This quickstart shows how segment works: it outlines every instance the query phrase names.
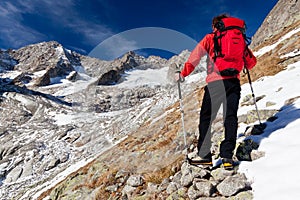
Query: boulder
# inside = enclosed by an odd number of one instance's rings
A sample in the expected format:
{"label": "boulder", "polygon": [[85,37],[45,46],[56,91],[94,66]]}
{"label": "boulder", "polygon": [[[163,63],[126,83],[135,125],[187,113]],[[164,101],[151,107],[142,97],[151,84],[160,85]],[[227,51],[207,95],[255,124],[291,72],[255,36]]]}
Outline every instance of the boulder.
{"label": "boulder", "polygon": [[235,175],[226,177],[217,187],[218,192],[223,196],[228,197],[232,196],[238,193],[239,191],[246,190],[248,186],[247,180],[244,174],[237,174]]}

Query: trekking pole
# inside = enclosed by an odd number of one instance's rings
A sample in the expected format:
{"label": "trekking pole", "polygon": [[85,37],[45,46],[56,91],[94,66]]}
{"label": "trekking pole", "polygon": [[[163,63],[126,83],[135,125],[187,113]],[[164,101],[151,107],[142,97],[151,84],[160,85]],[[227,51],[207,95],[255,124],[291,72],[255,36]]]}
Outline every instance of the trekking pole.
{"label": "trekking pole", "polygon": [[253,88],[251,79],[249,70],[247,69],[249,68],[245,68],[247,73],[248,78],[250,87],[251,89],[252,95],[256,110],[258,118],[260,124],[262,124],[261,121],[259,113],[258,108],[256,101],[256,96],[255,96]]}
{"label": "trekking pole", "polygon": [[[184,140],[184,149],[187,149],[187,143],[186,134],[184,122],[184,117],[183,102],[182,96],[180,83],[183,81],[180,79],[177,81],[178,89],[179,98],[180,106],[181,118],[182,124],[182,128]],[[175,63],[176,67],[177,70],[179,70],[175,73],[180,73],[179,68]],[[186,158],[188,158],[187,151],[186,153]],[[180,77],[180,74],[179,75]]]}
{"label": "trekking pole", "polygon": [[179,94],[180,106],[181,117],[182,123],[182,130],[184,134],[183,133],[184,137],[184,144],[186,149],[187,146],[186,135],[184,123],[184,115],[183,106],[183,102],[181,93],[180,80],[178,82],[178,90]]}
{"label": "trekking pole", "polygon": [[[251,79],[249,70],[246,66],[245,68],[247,73],[249,84],[251,89],[252,95],[256,110],[258,119],[259,121],[259,125],[254,125],[254,129],[253,127],[252,132],[253,133],[257,134],[257,133],[261,134],[266,127],[266,124],[262,124],[260,116],[258,109],[257,102],[256,104],[256,99],[253,88]],[[246,130],[245,133],[247,130],[246,128]]]}

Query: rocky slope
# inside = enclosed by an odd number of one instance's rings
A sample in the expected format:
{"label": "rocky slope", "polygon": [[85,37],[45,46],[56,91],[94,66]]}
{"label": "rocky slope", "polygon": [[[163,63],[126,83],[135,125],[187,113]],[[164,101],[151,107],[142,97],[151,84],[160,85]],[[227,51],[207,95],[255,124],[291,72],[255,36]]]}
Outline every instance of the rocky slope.
{"label": "rocky slope", "polygon": [[261,44],[272,39],[274,40],[279,39],[275,37],[275,36],[284,31],[291,25],[298,22],[299,23],[300,18],[299,14],[300,10],[300,2],[297,0],[289,0],[285,1],[283,0],[279,0],[272,10],[271,11],[266,17],[262,24],[253,37],[252,47],[257,47]]}
{"label": "rocky slope", "polygon": [[[173,85],[166,78],[170,72],[168,70],[169,61],[158,57],[152,56],[145,58],[130,52],[122,57],[111,62],[103,61],[77,54],[66,49],[56,42],[52,41],[32,45],[16,50],[0,51],[0,81],[1,85],[0,92],[1,96],[0,135],[1,144],[0,149],[0,180],[1,188],[0,193],[1,199],[19,198],[30,188],[34,188],[56,177],[60,173],[75,170],[80,167],[76,163],[93,158],[125,137],[151,116],[160,113],[162,109],[175,101]],[[161,77],[156,77],[145,85],[140,85],[139,82],[145,82],[141,78],[130,80],[130,73],[140,71],[145,74],[153,72],[160,69]],[[189,52],[184,52],[174,60],[185,60]]]}
{"label": "rocky slope", "polygon": [[[80,55],[66,49],[55,41],[31,45],[20,49],[0,52],[0,105],[0,183],[1,187],[0,192],[1,199],[41,199],[45,197],[52,199],[178,199],[196,199],[200,197],[220,199],[252,199],[250,182],[236,170],[229,172],[222,169],[209,170],[187,165],[184,161],[184,148],[176,83],[171,81],[174,70],[170,63],[182,64],[190,53],[186,51],[168,60],[157,57],[144,58],[131,52],[111,62],[104,61]],[[258,64],[251,74],[254,80],[264,76],[272,75],[284,69],[288,64],[298,61],[300,45],[299,40],[299,20],[296,20],[285,25],[285,29],[264,42],[259,39],[259,46],[255,47],[258,57]],[[202,93],[204,64],[201,64],[187,84],[183,84],[184,106],[189,148],[188,153],[194,154],[197,135],[198,116]],[[236,153],[236,160],[253,160],[262,156],[263,152],[254,151],[259,145],[250,140],[241,140]],[[214,151],[217,156],[218,143],[223,138],[221,114],[214,124]],[[257,121],[255,113],[249,112],[248,114],[239,116],[240,123],[249,124]],[[272,119],[277,110],[259,110],[263,120]],[[242,96],[241,106],[252,105],[251,98]],[[271,40],[275,48],[264,52],[263,46],[270,46]],[[286,6],[283,1],[279,1],[274,10]],[[299,19],[299,14],[294,13],[293,18]],[[261,27],[267,27],[267,21]],[[292,32],[294,34],[281,38]],[[242,77],[242,82],[248,81]]]}

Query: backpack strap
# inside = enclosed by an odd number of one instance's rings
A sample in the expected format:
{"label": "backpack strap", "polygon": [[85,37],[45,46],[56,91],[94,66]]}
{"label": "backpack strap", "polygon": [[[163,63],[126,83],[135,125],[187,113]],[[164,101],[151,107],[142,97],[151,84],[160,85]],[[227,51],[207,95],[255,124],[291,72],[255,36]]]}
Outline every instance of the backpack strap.
{"label": "backpack strap", "polygon": [[[221,39],[222,35],[220,33],[219,37],[217,33],[219,31],[215,31],[211,33],[212,34],[214,34],[213,40],[214,44],[214,51],[213,62],[211,62],[211,60],[208,55],[207,58],[207,64],[210,63],[211,63],[211,64],[210,68],[207,68],[207,74],[211,74],[214,70],[214,64],[216,61],[217,57],[225,56],[222,54],[221,45],[220,46],[218,40]],[[221,40],[220,41],[221,43]]]}
{"label": "backpack strap", "polygon": [[[215,30],[213,39],[214,43],[214,54],[213,58],[214,62],[216,61],[217,57],[224,57],[223,53],[222,55],[221,44],[222,46],[221,42],[221,38],[225,35],[220,32],[220,33],[219,37],[217,32],[219,31],[216,31]],[[219,41],[220,39],[220,43]]]}

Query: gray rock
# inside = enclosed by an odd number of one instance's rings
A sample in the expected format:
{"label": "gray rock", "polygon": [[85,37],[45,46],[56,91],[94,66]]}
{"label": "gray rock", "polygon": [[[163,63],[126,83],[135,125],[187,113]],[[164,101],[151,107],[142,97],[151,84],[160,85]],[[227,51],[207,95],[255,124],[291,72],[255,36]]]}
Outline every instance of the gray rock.
{"label": "gray rock", "polygon": [[265,152],[263,151],[256,150],[252,150],[250,156],[251,156],[251,160],[253,161],[263,157],[265,156]]}
{"label": "gray rock", "polygon": [[128,185],[133,187],[137,187],[143,185],[144,181],[143,177],[140,175],[133,175],[129,177],[126,183]]}
{"label": "gray rock", "polygon": [[189,198],[189,199],[194,200],[199,199],[197,198],[201,197],[201,192],[194,187],[192,186],[190,187],[189,188],[187,193]]}
{"label": "gray rock", "polygon": [[173,180],[171,181],[179,184],[181,183],[181,180],[182,174],[180,170],[179,172],[175,173],[171,180]]}
{"label": "gray rock", "polygon": [[43,75],[37,78],[36,79],[34,83],[35,86],[46,86],[50,84],[51,82],[50,77],[51,79],[50,74],[50,72],[48,71],[46,71]]}
{"label": "gray rock", "polygon": [[170,194],[178,190],[179,186],[177,183],[171,182],[168,186],[166,190],[167,193]]}
{"label": "gray rock", "polygon": [[226,170],[222,168],[218,168],[218,169],[212,171],[211,174],[211,175],[213,179],[214,180],[218,182],[224,181],[223,180],[227,177],[233,175],[234,171],[230,170]]}
{"label": "gray rock", "polygon": [[192,185],[193,180],[194,178],[191,171],[189,170],[191,169],[186,169],[182,172],[182,176],[180,182],[181,180],[181,185],[185,187],[187,187],[191,185]]}
{"label": "gray rock", "polygon": [[238,193],[236,196],[230,198],[229,200],[250,200],[254,199],[253,193],[250,191],[246,191]]}
{"label": "gray rock", "polygon": [[48,163],[46,168],[45,169],[46,171],[50,170],[54,168],[60,163],[60,159],[58,158],[52,158],[49,163]]}
{"label": "gray rock", "polygon": [[16,167],[11,170],[7,175],[5,181],[7,183],[11,183],[17,181],[20,177],[23,171],[22,165],[21,167],[20,165]]}
{"label": "gray rock", "polygon": [[209,176],[209,171],[206,170],[200,167],[192,166],[190,166],[191,172],[193,177],[196,178],[204,178]]}
{"label": "gray rock", "polygon": [[[46,42],[27,46],[20,49],[14,52],[13,51],[13,55],[14,59],[18,60],[19,64],[15,66],[14,70],[17,70],[28,73],[41,72],[44,70],[46,72],[42,74],[40,73],[38,77],[31,76],[31,80],[27,78],[28,80],[32,82],[37,86],[43,86],[51,84],[51,78],[66,76],[71,72],[75,70],[72,65],[80,65],[78,58],[75,54],[69,52],[64,49],[61,44],[51,41],[53,42]],[[22,79],[19,81],[23,81]]]}
{"label": "gray rock", "polygon": [[105,190],[111,192],[116,192],[118,189],[119,187],[116,183],[115,185],[111,185],[106,187]]}
{"label": "gray rock", "polygon": [[[241,103],[241,106],[245,106],[254,105],[255,102],[253,96],[252,98],[252,94],[247,94],[249,95],[246,95],[243,99]],[[257,102],[264,98],[265,96],[266,98],[266,95],[262,95],[260,96],[259,96],[255,98],[256,102]]]}
{"label": "gray rock", "polygon": [[170,183],[170,182],[169,178],[165,178],[159,186],[158,188],[160,192],[161,190],[161,192],[165,190],[166,190]]}
{"label": "gray rock", "polygon": [[253,105],[254,104],[252,94],[248,94],[244,97],[243,98],[241,104],[241,106]]}
{"label": "gray rock", "polygon": [[129,172],[122,169],[123,170],[120,170],[116,173],[115,178],[116,179],[123,180],[120,182],[124,183],[123,182],[128,179],[129,175]]}
{"label": "gray rock", "polygon": [[195,187],[199,192],[198,195],[199,193],[201,197],[208,197],[212,195],[214,191],[214,188],[211,182],[209,181],[203,181],[205,180],[197,182],[194,183]]}
{"label": "gray rock", "polygon": [[[257,46],[269,40],[274,36],[282,31],[291,24],[296,22],[299,21],[300,3],[299,1],[295,0],[287,1],[281,0],[279,1],[278,1],[274,7],[269,13],[262,24],[254,35],[252,39],[253,43],[252,42],[251,46]],[[272,26],[272,24],[276,24],[277,26],[276,27]]]}
{"label": "gray rock", "polygon": [[[248,111],[247,114],[246,114],[239,116],[238,115],[238,119],[239,123],[243,123],[242,122],[247,124],[254,123],[257,121],[258,121],[258,117],[257,112],[256,110],[250,110],[252,111]],[[279,111],[276,110],[258,110],[259,114],[261,120],[266,120],[271,117]]]}
{"label": "gray rock", "polygon": [[69,157],[69,153],[64,153],[60,155],[59,158],[59,163],[64,163],[68,161]]}
{"label": "gray rock", "polygon": [[153,193],[157,193],[158,191],[158,189],[159,185],[154,183],[149,182],[147,185],[147,192],[151,194]]}
{"label": "gray rock", "polygon": [[1,157],[3,158],[11,155],[15,153],[20,147],[18,144],[13,144],[12,142],[8,142],[4,144],[2,144],[2,148],[1,152],[2,151]]}
{"label": "gray rock", "polygon": [[298,96],[285,100],[284,105],[291,105],[295,102],[300,98],[300,96]]}
{"label": "gray rock", "polygon": [[129,185],[125,185],[125,186],[122,191],[123,196],[125,193],[127,196],[131,196],[132,194],[136,189],[137,188]]}
{"label": "gray rock", "polygon": [[276,105],[276,103],[274,102],[269,101],[267,102],[266,103],[266,107],[270,107],[274,105]]}
{"label": "gray rock", "polygon": [[181,188],[171,194],[167,197],[167,200],[180,200],[187,199],[188,197],[187,193],[187,189],[185,188]]}
{"label": "gray rock", "polygon": [[23,170],[23,174],[22,172],[21,178],[26,177],[32,176],[33,174],[33,161],[32,159],[30,160],[29,161],[24,163]]}
{"label": "gray rock", "polygon": [[238,193],[239,191],[244,190],[246,189],[248,185],[247,180],[244,174],[236,174],[236,175],[225,178],[217,187],[218,192],[222,195],[226,197],[229,197],[234,195]]}

